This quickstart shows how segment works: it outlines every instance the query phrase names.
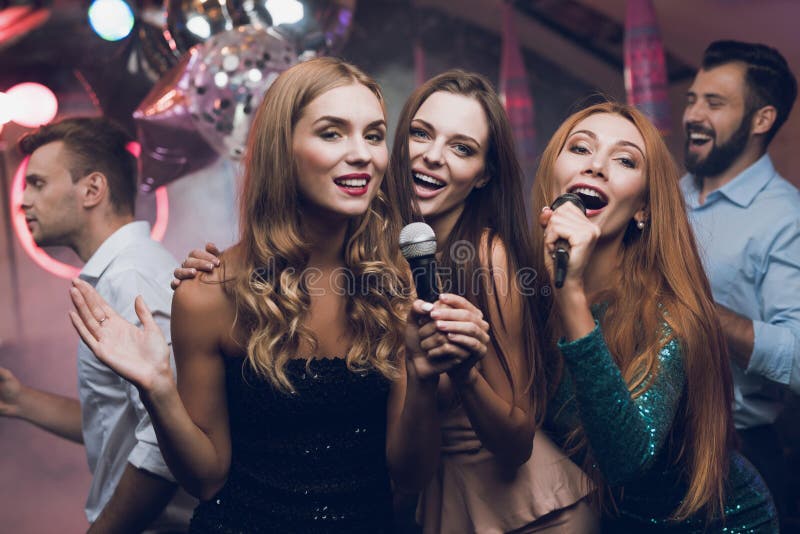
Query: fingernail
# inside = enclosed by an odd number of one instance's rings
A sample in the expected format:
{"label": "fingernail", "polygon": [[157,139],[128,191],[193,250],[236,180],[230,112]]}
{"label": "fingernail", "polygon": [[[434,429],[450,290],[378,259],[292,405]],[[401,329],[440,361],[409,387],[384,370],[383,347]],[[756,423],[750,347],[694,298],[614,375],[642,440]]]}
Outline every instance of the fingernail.
{"label": "fingernail", "polygon": [[426,302],[421,306],[421,307],[423,311],[427,312],[431,312],[433,310],[434,306],[432,303]]}
{"label": "fingernail", "polygon": [[217,263],[215,262],[213,263],[211,263],[207,264],[207,268],[212,269],[216,266],[217,266]]}
{"label": "fingernail", "polygon": [[215,266],[219,266],[220,264],[220,260],[218,259],[214,259],[213,262]]}

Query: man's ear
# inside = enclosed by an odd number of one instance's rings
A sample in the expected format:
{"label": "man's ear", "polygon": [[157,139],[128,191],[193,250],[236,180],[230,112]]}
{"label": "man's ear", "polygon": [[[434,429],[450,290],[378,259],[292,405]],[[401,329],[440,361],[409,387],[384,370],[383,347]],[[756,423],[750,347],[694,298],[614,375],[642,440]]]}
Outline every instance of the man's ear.
{"label": "man's ear", "polygon": [[753,117],[751,127],[751,134],[764,134],[770,131],[777,117],[777,109],[773,106],[769,105],[761,108],[756,111]]}
{"label": "man's ear", "polygon": [[93,208],[102,202],[108,195],[108,186],[107,179],[103,173],[97,171],[96,170],[83,178],[85,182],[86,189],[84,193],[83,204],[83,208]]}

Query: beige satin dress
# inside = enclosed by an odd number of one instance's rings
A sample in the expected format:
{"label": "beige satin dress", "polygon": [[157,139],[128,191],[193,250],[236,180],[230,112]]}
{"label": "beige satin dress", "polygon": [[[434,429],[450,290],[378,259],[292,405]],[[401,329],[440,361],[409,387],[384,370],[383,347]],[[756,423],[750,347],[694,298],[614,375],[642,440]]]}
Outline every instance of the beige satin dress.
{"label": "beige satin dress", "polygon": [[[424,534],[448,534],[530,532],[570,532],[577,528],[576,532],[593,532],[594,514],[583,499],[592,491],[592,484],[580,469],[540,430],[535,435],[532,455],[526,463],[512,471],[503,468],[492,453],[485,449],[476,435],[462,406],[451,402],[447,408],[440,407],[442,433],[442,450],[438,470],[425,490],[421,493],[417,510],[417,521],[422,525]],[[581,517],[573,519],[557,512],[568,509],[573,516],[576,510]],[[561,525],[570,524],[574,526],[548,530],[550,523]],[[447,393],[440,391],[446,398]]]}

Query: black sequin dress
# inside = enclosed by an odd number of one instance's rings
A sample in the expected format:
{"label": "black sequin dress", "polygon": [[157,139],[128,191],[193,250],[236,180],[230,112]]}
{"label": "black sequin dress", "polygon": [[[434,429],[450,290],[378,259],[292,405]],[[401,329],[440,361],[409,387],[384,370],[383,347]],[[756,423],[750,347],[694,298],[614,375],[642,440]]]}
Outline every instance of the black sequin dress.
{"label": "black sequin dress", "polygon": [[389,381],[376,372],[355,373],[348,370],[344,359],[313,359],[306,370],[306,360],[291,360],[286,371],[296,390],[293,394],[280,392],[256,375],[243,359],[231,359],[226,364],[226,380],[232,450],[231,466],[227,482],[216,496],[198,505],[191,523],[190,532],[237,533],[378,533],[391,531],[392,518],[391,495],[385,452],[386,416]]}

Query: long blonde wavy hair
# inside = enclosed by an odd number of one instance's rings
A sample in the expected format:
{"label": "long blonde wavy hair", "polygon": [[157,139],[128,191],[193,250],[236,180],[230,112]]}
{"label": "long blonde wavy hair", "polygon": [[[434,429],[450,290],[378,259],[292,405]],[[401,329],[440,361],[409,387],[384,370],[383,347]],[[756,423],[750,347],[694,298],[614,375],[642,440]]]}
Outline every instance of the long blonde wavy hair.
{"label": "long blonde wavy hair", "polygon": [[[733,436],[731,415],[732,378],[725,346],[707,278],[698,254],[680,190],[678,169],[658,131],[637,109],[623,104],[606,102],[591,106],[572,115],[560,126],[543,152],[534,187],[533,206],[537,213],[555,198],[557,191],[552,179],[555,162],[565,145],[570,132],[581,121],[594,114],[605,113],[618,115],[634,124],[644,138],[646,158],[644,171],[647,180],[646,201],[650,219],[642,232],[632,219],[623,237],[621,263],[626,272],[617,279],[617,288],[610,288],[601,298],[609,305],[601,321],[606,342],[634,398],[646,393],[659,371],[658,351],[674,336],[680,343],[686,379],[683,400],[673,422],[672,439],[667,439],[672,461],[684,463],[688,486],[686,494],[672,516],[674,521],[681,521],[704,509],[708,518],[719,517],[723,510],[724,488]],[[550,302],[542,311],[548,324],[550,355],[556,355],[555,342],[560,335],[560,320]],[[537,224],[533,232],[536,250],[543,250],[543,233]],[[556,370],[550,369],[549,375],[555,383],[560,380],[562,360],[555,356]],[[580,450],[588,446],[580,428],[572,436]],[[547,277],[541,252],[538,257],[538,272]],[[666,321],[673,334],[665,338],[663,325]]]}
{"label": "long blonde wavy hair", "polygon": [[[297,65],[282,73],[269,88],[255,116],[245,155],[245,177],[240,206],[241,266],[233,284],[226,284],[236,303],[236,327],[247,335],[247,360],[257,373],[285,392],[293,389],[285,369],[288,361],[296,356],[303,342],[315,352],[318,344],[313,332],[305,324],[311,300],[307,285],[309,246],[304,236],[301,196],[292,147],[294,129],[305,108],[316,98],[331,89],[352,84],[360,84],[368,88],[385,108],[381,91],[376,82],[354,66],[335,58],[317,58]],[[374,369],[390,378],[396,375],[396,359],[404,347],[403,336],[410,284],[408,269],[396,243],[403,222],[411,220],[412,192],[409,180],[397,181],[388,176],[383,179],[378,192],[365,213],[351,219],[348,225],[343,256],[351,294],[346,303],[347,323],[353,342],[345,357],[349,370]]]}

